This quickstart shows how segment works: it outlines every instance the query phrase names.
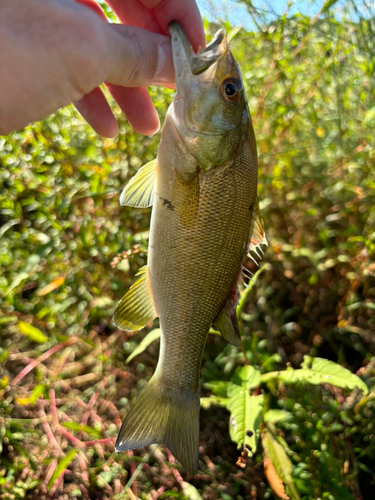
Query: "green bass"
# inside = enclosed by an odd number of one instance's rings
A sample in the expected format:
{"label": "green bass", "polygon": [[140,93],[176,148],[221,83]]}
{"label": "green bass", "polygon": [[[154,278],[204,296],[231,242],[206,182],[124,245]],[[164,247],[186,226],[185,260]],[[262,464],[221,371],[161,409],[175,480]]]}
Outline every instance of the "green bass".
{"label": "green bass", "polygon": [[191,475],[197,473],[199,441],[199,375],[202,356],[209,330],[212,324],[230,344],[239,345],[240,341],[236,315],[238,291],[237,284],[241,276],[241,261],[250,250],[258,251],[266,241],[257,201],[257,154],[255,137],[239,68],[227,44],[225,32],[221,29],[205,49],[195,55],[180,25],[172,22],[170,29],[176,78],[177,92],[167,114],[156,159],[142,167],[121,194],[120,204],[138,207],[152,206],[148,260],[148,265],[140,270],[138,280],[119,303],[114,314],[114,322],[119,328],[131,331],[140,329],[159,316],[161,331],[160,355],[156,371],[148,384],[139,395],[122,425],[116,444],[116,451],[128,450],[154,443],[166,445]]}

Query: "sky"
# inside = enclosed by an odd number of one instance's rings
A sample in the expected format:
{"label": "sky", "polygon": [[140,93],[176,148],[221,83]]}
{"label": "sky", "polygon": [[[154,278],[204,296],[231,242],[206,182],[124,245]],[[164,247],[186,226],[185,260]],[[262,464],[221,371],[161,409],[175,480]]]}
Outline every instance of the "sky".
{"label": "sky", "polygon": [[[254,24],[246,8],[240,5],[234,0],[196,0],[204,17],[214,21],[216,19],[222,19],[229,20],[233,26],[241,25],[250,30],[255,28]],[[274,18],[281,15],[285,12],[288,0],[253,0],[253,4],[256,8],[264,11],[270,19]],[[299,12],[313,16],[320,10],[325,0],[294,0],[289,12],[291,14]]]}
{"label": "sky", "polygon": [[[201,10],[203,17],[213,21],[218,20],[229,20],[233,26],[243,25],[245,29],[252,30],[256,28],[247,9],[235,0],[196,0]],[[252,3],[257,10],[262,11],[266,14],[269,21],[282,15],[286,10],[288,2],[290,4],[289,15],[300,12],[306,15],[313,16],[320,11],[326,0],[252,0]],[[353,21],[358,21],[360,17],[369,18],[375,18],[375,0],[361,0],[354,2],[357,10],[350,8],[350,16]],[[339,11],[344,8],[344,5],[348,6],[348,2],[340,2],[340,0],[333,7],[339,18]]]}

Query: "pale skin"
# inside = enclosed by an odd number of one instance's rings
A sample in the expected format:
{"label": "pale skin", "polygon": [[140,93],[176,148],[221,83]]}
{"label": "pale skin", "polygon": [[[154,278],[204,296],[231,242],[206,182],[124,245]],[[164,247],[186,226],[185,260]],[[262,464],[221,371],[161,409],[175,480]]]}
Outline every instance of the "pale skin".
{"label": "pale skin", "polygon": [[181,24],[195,50],[206,45],[201,18],[195,0],[106,0],[108,5],[115,13],[122,24],[108,24],[92,0],[80,0],[80,4],[72,0],[0,0],[0,135],[4,135],[46,117],[62,107],[74,102],[82,115],[98,134],[107,137],[113,137],[118,133],[117,123],[109,105],[98,86],[104,82],[134,129],[139,133],[150,135],[157,132],[160,126],[159,119],[146,86],[158,84],[174,86],[174,72],[168,26],[173,19]]}

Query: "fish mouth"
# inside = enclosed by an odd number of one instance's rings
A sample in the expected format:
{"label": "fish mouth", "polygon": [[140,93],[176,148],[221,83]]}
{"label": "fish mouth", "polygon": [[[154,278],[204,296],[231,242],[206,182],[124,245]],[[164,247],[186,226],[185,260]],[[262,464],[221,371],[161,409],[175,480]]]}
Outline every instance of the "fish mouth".
{"label": "fish mouth", "polygon": [[195,54],[189,41],[180,25],[174,21],[169,24],[169,30],[172,40],[172,48],[173,60],[175,68],[175,74],[177,89],[180,93],[185,91],[192,80],[209,83],[214,80],[217,66],[216,64],[221,57],[227,53],[228,49],[225,31],[221,29],[215,35],[211,42],[202,50]]}

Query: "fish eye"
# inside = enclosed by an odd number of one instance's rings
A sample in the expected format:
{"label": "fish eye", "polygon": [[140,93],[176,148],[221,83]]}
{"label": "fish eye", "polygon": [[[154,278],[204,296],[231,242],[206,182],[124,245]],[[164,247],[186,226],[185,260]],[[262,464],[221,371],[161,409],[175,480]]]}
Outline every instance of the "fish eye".
{"label": "fish eye", "polygon": [[239,97],[240,94],[239,89],[239,85],[236,81],[232,79],[229,79],[224,81],[222,85],[223,95],[226,100],[230,102],[236,101]]}

